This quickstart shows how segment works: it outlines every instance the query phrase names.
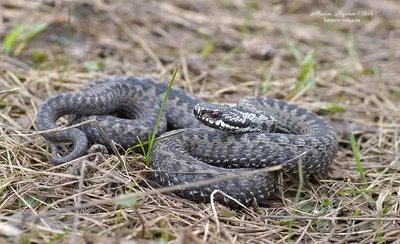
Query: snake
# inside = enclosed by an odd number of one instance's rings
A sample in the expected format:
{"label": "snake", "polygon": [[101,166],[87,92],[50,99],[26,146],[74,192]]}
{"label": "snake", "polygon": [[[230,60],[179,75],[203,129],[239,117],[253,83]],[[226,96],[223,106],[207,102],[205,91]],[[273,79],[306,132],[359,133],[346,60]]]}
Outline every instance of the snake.
{"label": "snake", "polygon": [[[179,196],[198,202],[210,202],[212,197],[217,201],[228,206],[238,204],[249,206],[262,202],[277,189],[279,172],[261,171],[265,168],[279,166],[284,174],[298,176],[299,172],[306,176],[322,171],[335,160],[338,148],[338,144],[334,130],[323,118],[313,112],[282,100],[260,97],[244,97],[234,106],[220,104],[208,103],[184,90],[169,86],[169,84],[149,77],[123,76],[95,80],[77,92],[58,94],[47,99],[39,108],[36,119],[37,130],[44,131],[60,128],[56,121],[68,114],[68,126],[91,119],[96,120],[98,124],[88,123],[71,128],[40,134],[51,143],[51,154],[50,159],[53,164],[62,164],[84,156],[90,145],[101,144],[109,148],[109,139],[122,149],[126,149],[148,140],[157,124],[156,139],[151,150],[149,176],[161,187],[177,186],[191,184],[191,186],[173,191]],[[73,143],[73,151],[66,153],[59,151],[59,145],[63,143]],[[208,180],[217,179],[222,176],[222,180],[206,184]],[[206,182],[197,186],[197,182]],[[107,141],[104,134],[110,137]],[[162,108],[162,116],[158,117]]]}

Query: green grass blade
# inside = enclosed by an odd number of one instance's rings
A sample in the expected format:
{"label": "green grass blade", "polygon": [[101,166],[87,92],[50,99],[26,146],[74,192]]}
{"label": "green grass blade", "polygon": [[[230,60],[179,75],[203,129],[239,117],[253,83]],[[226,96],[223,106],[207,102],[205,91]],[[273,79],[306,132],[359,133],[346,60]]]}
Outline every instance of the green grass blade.
{"label": "green grass blade", "polygon": [[222,64],[226,64],[229,60],[233,58],[233,56],[241,50],[241,47],[238,46],[234,48],[226,54],[226,55],[221,58],[220,62],[221,66]]}
{"label": "green grass blade", "polygon": [[117,200],[116,203],[123,206],[129,207],[133,207],[137,205],[137,198],[133,197],[129,197],[131,198],[121,199]]}
{"label": "green grass blade", "polygon": [[303,60],[300,53],[296,48],[295,45],[290,36],[285,25],[284,24],[281,28],[281,31],[284,37],[285,41],[289,48],[292,54],[295,58],[298,64],[301,65]]}
{"label": "green grass blade", "polygon": [[315,80],[309,78],[315,78],[309,74],[313,74],[314,69],[313,64],[314,66],[314,50],[310,50],[307,54],[302,63],[300,75],[298,76],[298,80],[306,85],[307,83],[305,82],[309,79],[315,83]]}
{"label": "green grass blade", "polygon": [[147,158],[147,153],[144,147],[144,143],[141,141],[139,137],[137,137],[141,150],[145,158]]}
{"label": "green grass blade", "polygon": [[353,32],[349,32],[349,33],[346,45],[347,51],[348,64],[347,69],[347,73],[351,73],[352,67],[354,67],[355,60],[354,59],[355,54],[354,43],[354,34]]}
{"label": "green grass blade", "polygon": [[[144,150],[144,146],[147,146],[150,142],[151,138],[151,134],[153,133],[149,133],[149,137],[147,141],[142,142],[142,145],[140,145],[140,143],[137,145],[135,145],[129,148],[131,150],[138,149],[136,148],[140,148],[142,149],[140,150]],[[161,136],[157,138],[154,139],[154,142],[160,140],[182,133],[182,131],[174,133],[172,133],[166,136]],[[143,145],[143,149],[142,148]]]}
{"label": "green grass blade", "polygon": [[314,60],[314,50],[310,50],[307,54],[303,61],[301,63],[301,68],[299,76],[297,77],[298,83],[294,89],[290,92],[289,97],[292,97],[304,87],[310,85],[308,89],[315,89],[316,87],[316,83],[315,79],[316,75],[316,66]]}
{"label": "green grass blade", "polygon": [[303,59],[300,53],[296,48],[295,45],[290,36],[285,25],[281,26],[281,31],[284,37],[285,41],[291,52],[298,64],[301,68],[299,76],[297,77],[298,83],[294,89],[290,93],[287,99],[292,97],[304,87],[306,86],[312,89],[316,88],[315,76],[316,78],[316,69],[317,67],[314,60],[314,50],[310,50],[307,54],[305,58]]}
{"label": "green grass blade", "polygon": [[146,165],[149,166],[150,164],[150,157],[152,148],[159,126],[159,125],[162,115],[164,109],[173,83],[175,79],[179,69],[179,65],[175,70],[172,78],[167,89],[159,114],[157,120],[153,133],[152,132],[151,140],[149,141],[147,154],[145,158],[146,160]]}
{"label": "green grass blade", "polygon": [[213,43],[208,43],[208,45],[204,48],[200,54],[200,56],[204,59],[211,53],[214,48],[215,47]]}
{"label": "green grass blade", "polygon": [[264,82],[263,84],[262,95],[265,95],[267,93],[269,84],[271,80],[272,76],[272,68],[270,68],[267,73],[264,70],[263,74],[263,78]]}
{"label": "green grass blade", "polygon": [[[293,216],[297,213],[294,211],[298,208],[298,204],[300,201],[301,194],[304,184],[304,179],[302,163],[302,159],[300,158],[299,157],[298,163],[298,167],[299,185],[296,193],[295,200],[294,204],[292,208],[291,215]],[[288,240],[290,241],[292,234],[293,236],[293,232],[292,228],[295,220],[293,217],[289,222],[289,233]]]}
{"label": "green grass blade", "polygon": [[353,58],[354,56],[355,51],[354,50],[354,33],[350,32],[348,36],[348,39],[346,44],[347,52],[349,58]]}
{"label": "green grass blade", "polygon": [[366,183],[366,180],[359,156],[359,155],[356,142],[355,141],[354,135],[350,132],[350,137],[351,145],[353,152],[355,160],[357,167],[357,169],[363,182]]}
{"label": "green grass blade", "polygon": [[26,27],[26,25],[24,24],[20,24],[11,29],[11,30],[5,37],[3,43],[3,48],[4,48],[6,53],[10,53],[12,50],[17,40],[19,39]]}
{"label": "green grass blade", "polygon": [[22,40],[17,47],[14,52],[14,56],[18,56],[30,40],[40,33],[45,30],[48,25],[48,23],[42,22],[44,23],[39,23],[32,26],[27,32],[23,34]]}
{"label": "green grass blade", "polygon": [[24,33],[24,41],[28,42],[33,38],[42,32],[47,28],[48,24],[49,23],[43,22],[42,23],[38,23],[32,26],[28,31],[29,32]]}

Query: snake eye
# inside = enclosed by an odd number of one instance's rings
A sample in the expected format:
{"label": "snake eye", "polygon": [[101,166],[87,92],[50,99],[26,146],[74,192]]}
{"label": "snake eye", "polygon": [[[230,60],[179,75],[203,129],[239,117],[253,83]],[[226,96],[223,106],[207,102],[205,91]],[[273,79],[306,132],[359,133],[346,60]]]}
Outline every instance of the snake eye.
{"label": "snake eye", "polygon": [[220,116],[220,113],[218,111],[214,111],[211,113],[211,117],[216,119],[217,118],[221,117]]}

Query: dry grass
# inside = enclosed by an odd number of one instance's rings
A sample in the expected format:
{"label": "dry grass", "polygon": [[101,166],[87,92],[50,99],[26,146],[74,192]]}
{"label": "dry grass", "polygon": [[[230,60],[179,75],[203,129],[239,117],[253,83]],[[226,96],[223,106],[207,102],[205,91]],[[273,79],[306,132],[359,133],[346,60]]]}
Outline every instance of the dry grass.
{"label": "dry grass", "polygon": [[[16,53],[2,54],[0,64],[0,219],[0,242],[43,243],[145,243],[149,240],[176,243],[313,243],[330,242],[379,243],[396,241],[399,234],[400,176],[399,172],[400,74],[398,67],[400,56],[400,4],[395,1],[299,1],[253,1],[236,0],[220,1],[114,1],[113,5],[102,1],[25,1],[3,0],[0,4],[0,36],[2,40],[11,29],[24,22],[29,26],[42,22],[48,23],[47,28]],[[53,166],[48,163],[49,149],[46,143],[35,131],[35,116],[38,108],[45,99],[57,93],[75,91],[91,80],[101,77],[120,75],[145,75],[168,81],[180,61],[182,65],[175,84],[209,101],[233,103],[243,96],[260,95],[267,89],[266,96],[289,100],[319,113],[331,122],[337,132],[340,144],[337,160],[322,176],[312,177],[303,187],[299,202],[295,200],[298,183],[287,180],[267,203],[257,208],[229,210],[220,205],[192,203],[169,193],[155,194],[145,177],[144,158],[129,151],[122,155],[127,165],[122,164],[116,156],[105,155],[61,166]],[[311,49],[315,54],[309,61],[317,67],[315,81],[299,86],[298,76],[303,68],[293,55],[287,38],[283,35],[285,28],[297,52],[304,58]],[[339,9],[352,12],[365,11],[374,13],[369,17],[361,17],[360,23],[324,23],[324,17],[311,15],[312,11],[335,12]],[[364,183],[357,168],[349,137],[351,130],[354,134],[365,179]],[[134,207],[121,207],[122,200],[115,198],[128,192],[135,196],[122,201]],[[264,88],[268,71],[272,74],[268,86]]]}

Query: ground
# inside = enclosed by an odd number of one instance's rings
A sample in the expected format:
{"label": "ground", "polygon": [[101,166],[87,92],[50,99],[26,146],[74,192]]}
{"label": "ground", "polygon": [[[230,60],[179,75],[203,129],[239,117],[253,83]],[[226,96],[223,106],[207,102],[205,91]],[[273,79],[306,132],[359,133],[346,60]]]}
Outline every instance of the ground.
{"label": "ground", "polygon": [[[27,1],[1,0],[0,5],[0,37],[2,41],[0,67],[0,216],[0,243],[287,243],[320,243],[324,242],[369,243],[393,243],[400,234],[399,195],[400,184],[399,163],[400,81],[399,76],[400,4],[396,1],[342,1],[326,0],[264,1],[258,0],[180,1]],[[250,208],[228,209],[219,204],[199,204],[181,198],[169,192],[159,193],[147,184],[144,158],[128,150],[123,155],[124,165],[114,154],[84,162],[90,166],[85,168],[73,163],[59,166],[49,164],[49,144],[36,132],[35,117],[39,107],[45,99],[59,93],[76,91],[94,79],[121,75],[150,76],[168,83],[176,68],[180,68],[173,84],[212,102],[235,104],[240,97],[253,95],[278,98],[294,103],[318,113],[334,127],[339,141],[339,151],[335,162],[324,172],[303,181],[282,177],[280,187],[264,205]]]}

